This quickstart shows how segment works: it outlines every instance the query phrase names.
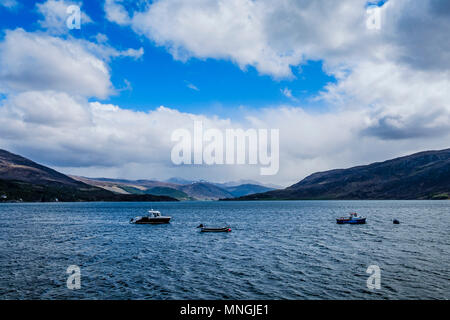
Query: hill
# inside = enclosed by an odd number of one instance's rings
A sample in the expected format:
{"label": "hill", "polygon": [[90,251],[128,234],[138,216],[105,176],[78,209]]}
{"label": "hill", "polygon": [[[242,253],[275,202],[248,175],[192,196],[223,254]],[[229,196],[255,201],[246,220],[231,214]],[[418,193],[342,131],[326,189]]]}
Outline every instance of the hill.
{"label": "hill", "polygon": [[179,189],[194,198],[200,200],[217,200],[223,198],[233,197],[232,193],[231,193],[226,190],[209,183],[202,182],[192,183],[193,184],[182,185]]}
{"label": "hill", "polygon": [[50,202],[59,201],[65,202],[82,201],[176,201],[176,199],[166,196],[120,194],[90,185],[74,179],[61,173],[20,156],[4,150],[0,150],[0,201]]}
{"label": "hill", "polygon": [[[90,178],[73,176],[72,178],[90,185],[102,188],[114,192],[124,194],[146,194],[170,196],[179,200],[215,200],[227,197],[237,197],[256,193],[265,192],[274,189],[257,184],[237,184],[233,183],[225,184],[214,183],[205,181],[197,181],[195,182],[178,178],[172,178],[166,181],[146,180],[131,180],[119,179],[97,178]],[[169,180],[178,182],[169,182]]]}
{"label": "hill", "polygon": [[256,194],[238,198],[237,200],[295,200],[318,199],[346,199],[350,200],[367,199],[450,199],[450,149],[436,151],[428,151],[373,164],[344,169],[340,169],[314,173],[301,181],[285,189]]}
{"label": "hill", "polygon": [[231,193],[234,197],[239,197],[258,193],[262,193],[274,190],[273,188],[269,188],[264,186],[252,184],[244,184],[242,185],[234,186],[230,187],[226,187],[226,190]]}

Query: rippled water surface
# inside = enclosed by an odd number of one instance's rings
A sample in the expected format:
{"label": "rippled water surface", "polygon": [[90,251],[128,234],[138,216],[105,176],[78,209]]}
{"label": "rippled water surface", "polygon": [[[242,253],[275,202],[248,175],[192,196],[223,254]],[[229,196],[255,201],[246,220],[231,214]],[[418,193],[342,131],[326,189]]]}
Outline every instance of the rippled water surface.
{"label": "rippled water surface", "polygon": [[[0,204],[0,298],[5,299],[313,299],[450,299],[450,201],[301,201],[295,202],[218,202],[136,203]],[[131,217],[144,214],[152,207],[174,218],[170,225],[134,225],[127,223]],[[367,225],[337,225],[334,218],[344,215],[354,210],[368,217]],[[366,288],[367,266],[376,264],[381,268],[381,289],[372,291]],[[68,265],[78,265],[81,269],[81,290],[69,290],[66,286]],[[200,234],[195,227],[200,223],[212,226],[231,225],[233,232]],[[392,218],[400,219],[401,225],[393,225]]]}

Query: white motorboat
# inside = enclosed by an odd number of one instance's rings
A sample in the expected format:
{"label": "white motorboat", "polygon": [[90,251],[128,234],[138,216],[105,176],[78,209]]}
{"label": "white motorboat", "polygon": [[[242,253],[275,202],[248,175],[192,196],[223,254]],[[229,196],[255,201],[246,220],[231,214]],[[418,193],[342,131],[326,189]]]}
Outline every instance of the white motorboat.
{"label": "white motorboat", "polygon": [[154,210],[153,209],[148,211],[149,214],[146,216],[139,216],[131,219],[129,223],[140,224],[165,224],[170,222],[171,217],[167,216],[162,216],[160,211]]}

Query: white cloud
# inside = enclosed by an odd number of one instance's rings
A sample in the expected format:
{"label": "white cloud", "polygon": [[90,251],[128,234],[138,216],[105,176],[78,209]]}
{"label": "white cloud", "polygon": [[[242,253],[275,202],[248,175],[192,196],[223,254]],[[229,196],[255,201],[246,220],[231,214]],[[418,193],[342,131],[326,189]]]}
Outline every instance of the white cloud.
{"label": "white cloud", "polygon": [[7,31],[4,41],[0,43],[0,82],[4,89],[19,91],[36,90],[55,90],[73,94],[89,96],[106,97],[113,91],[108,68],[105,62],[89,52],[80,42],[60,39],[42,34],[28,33],[21,29]]}
{"label": "white cloud", "polygon": [[104,10],[106,14],[106,17],[109,21],[114,22],[120,25],[126,25],[130,23],[131,19],[128,13],[125,9],[121,4],[122,1],[112,0],[105,0],[104,6]]}
{"label": "white cloud", "polygon": [[15,121],[19,120],[28,125],[47,126],[52,127],[56,129],[64,127],[68,127],[74,129],[81,128],[79,127],[90,123],[90,116],[83,105],[84,101],[70,96],[65,93],[50,91],[30,91],[11,96],[7,101],[4,111],[12,117]]}
{"label": "white cloud", "polygon": [[[340,167],[345,167],[380,160],[429,148],[444,148],[450,131],[441,132],[440,139],[419,138],[388,141],[369,135],[359,135],[372,125],[367,120],[373,117],[370,111],[354,110],[320,113],[308,112],[300,108],[281,106],[255,111],[246,111],[240,121],[186,113],[164,107],[146,112],[127,110],[114,105],[102,104],[51,91],[36,92],[26,92],[8,97],[0,108],[0,146],[12,150],[58,168],[64,172],[93,176],[104,175],[112,177],[143,178],[167,178],[171,176],[181,176],[223,181],[244,178],[251,178],[263,181],[285,184],[293,183],[312,172]],[[194,120],[202,120],[205,128],[215,128],[222,130],[229,128],[257,128],[280,129],[280,172],[275,176],[265,177],[259,176],[259,166],[194,166],[184,167],[174,166],[170,159],[171,149],[174,145],[170,138],[173,131],[180,128],[192,130]]]}
{"label": "white cloud", "polygon": [[175,59],[184,60],[191,58],[231,59],[243,69],[253,65],[261,74],[269,74],[276,78],[292,78],[292,69],[308,60],[324,60],[328,71],[340,76],[342,70],[350,70],[362,61],[372,60],[387,57],[392,61],[411,64],[415,67],[436,68],[449,67],[450,43],[447,38],[450,27],[450,11],[448,1],[444,0],[415,1],[411,0],[390,0],[382,7],[382,22],[380,31],[369,30],[366,25],[366,12],[367,0],[344,0],[340,1],[328,0],[282,0],[275,3],[270,0],[231,0],[227,1],[217,0],[160,0],[154,2],[143,10],[135,12],[130,16],[124,7],[125,2],[109,1],[122,12],[126,12],[127,18],[120,21],[121,25],[130,25],[137,32],[146,36],[158,45],[165,46]]}
{"label": "white cloud", "polygon": [[5,8],[11,9],[15,9],[19,4],[17,0],[1,0],[0,2],[0,6],[7,7]]}
{"label": "white cloud", "polygon": [[105,43],[109,40],[108,39],[107,35],[100,33],[99,33],[95,36],[95,41],[96,39],[97,43]]}
{"label": "white cloud", "polygon": [[232,0],[215,3],[210,1],[202,1],[196,0],[189,3],[181,1],[157,1],[145,12],[139,12],[134,15],[132,22],[134,30],[149,37],[159,45],[166,46],[175,59],[185,60],[191,57],[204,58],[230,59],[235,62],[243,69],[250,65],[256,66],[260,72],[283,76],[291,76],[289,65],[300,63],[301,57],[296,51],[281,57],[267,44],[260,15],[264,9],[257,2]]}
{"label": "white cloud", "polygon": [[[450,32],[450,4],[444,0],[415,1],[409,0],[389,0],[381,9],[381,30],[371,30],[366,27],[366,0],[333,1],[329,0],[281,0],[276,5],[271,1],[261,0],[257,1],[243,0],[219,1],[195,0],[191,1],[173,0],[161,0],[153,3],[145,10],[134,12],[130,24],[135,31],[146,36],[157,44],[165,47],[176,59],[205,58],[228,59],[234,61],[243,69],[253,65],[261,74],[269,74],[276,78],[292,77],[291,69],[310,59],[323,60],[325,71],[337,77],[337,83],[328,86],[319,98],[324,98],[331,111],[360,109],[368,112],[363,121],[368,125],[359,135],[376,137],[382,140],[407,139],[436,136],[448,133],[450,104],[449,88],[450,84],[450,42],[447,37]],[[280,91],[291,100],[296,101],[289,88]]]}
{"label": "white cloud", "polygon": [[[232,120],[184,113],[164,107],[148,112],[137,112],[110,105],[87,101],[87,97],[107,97],[113,90],[107,63],[111,58],[125,56],[141,58],[144,49],[119,51],[106,45],[101,36],[96,43],[72,39],[66,40],[21,30],[9,31],[0,46],[0,91],[9,92],[8,98],[0,100],[0,145],[71,172],[87,175],[104,175],[137,178],[180,176],[218,180],[257,178],[259,167],[237,166],[211,167],[175,167],[170,163],[171,133],[175,129],[192,126],[192,119],[202,119],[207,126],[222,129],[231,127],[280,128],[280,172],[276,177],[267,177],[272,182],[293,183],[311,172],[372,162],[427,149],[447,148],[450,135],[450,61],[449,57],[450,7],[445,0],[414,1],[410,0],[389,0],[382,10],[382,29],[376,32],[366,29],[365,0],[282,0],[278,2],[241,0],[218,1],[196,0],[159,0],[140,11],[125,10],[123,1],[105,1],[105,11],[109,20],[132,28],[158,45],[166,47],[175,59],[210,58],[232,60],[243,69],[250,66],[275,78],[292,78],[292,69],[311,59],[323,60],[326,71],[334,75],[338,81],[328,86],[318,98],[327,106],[327,112],[319,112],[286,106],[276,106],[262,110],[241,112],[242,120]],[[281,92],[288,98],[295,98],[287,87]]]}
{"label": "white cloud", "polygon": [[186,86],[191,89],[195,91],[199,91],[199,88],[193,84],[189,82],[186,82]]}
{"label": "white cloud", "polygon": [[381,60],[379,63],[362,63],[347,77],[335,84],[329,85],[323,96],[333,105],[339,105],[345,109],[363,109],[371,116],[366,121],[368,126],[364,133],[376,136],[382,139],[405,139],[426,136],[433,136],[437,137],[444,133],[449,132],[450,124],[450,73],[445,70],[438,72],[429,72],[421,70],[413,70],[407,66]]}
{"label": "white cloud", "polygon": [[[44,16],[44,19],[39,21],[40,26],[45,29],[49,32],[53,34],[62,34],[71,31],[67,28],[66,23],[67,17],[69,16],[67,12],[67,8],[72,5],[76,5],[81,8],[81,2],[76,2],[61,0],[48,0],[43,3],[37,3],[36,6],[39,13]],[[92,23],[91,18],[83,12],[81,12],[81,28],[83,24]]]}
{"label": "white cloud", "polygon": [[448,70],[450,67],[450,43],[449,39],[450,25],[450,2],[447,0],[428,0],[424,1],[404,0],[391,0],[383,7],[382,14],[382,33],[381,44],[389,44],[395,47],[395,52],[391,59],[415,69],[434,71]]}
{"label": "white cloud", "polygon": [[[369,51],[359,44],[363,37],[368,45],[374,36],[365,28],[365,0],[336,1],[326,0],[319,1],[307,0],[299,1],[283,0],[274,5],[274,1],[264,0],[259,1],[243,0],[216,1],[202,0],[183,1],[179,0],[162,0],[152,3],[146,10],[133,12],[132,18],[121,20],[120,25],[130,24],[135,31],[146,36],[157,44],[166,47],[175,59],[184,60],[194,57],[202,59],[211,58],[232,60],[244,69],[248,66],[254,66],[261,74],[268,74],[277,78],[292,77],[292,69],[308,59],[320,59],[327,55],[331,61],[344,58],[349,61],[356,55],[364,55]],[[125,12],[124,5],[114,1],[114,6]],[[107,15],[110,21],[118,20]]]}
{"label": "white cloud", "polygon": [[[429,0],[425,1],[403,0],[389,0],[382,8],[382,29],[378,32],[366,28],[366,10],[367,0],[344,0],[340,1],[328,0],[281,0],[275,4],[269,0],[252,1],[248,0],[213,1],[209,0],[158,0],[140,11],[134,11],[129,21],[123,23],[131,25],[136,32],[143,34],[158,45],[165,46],[176,59],[185,60],[192,57],[201,59],[212,58],[233,60],[242,68],[253,66],[262,73],[278,77],[292,77],[291,69],[310,59],[324,60],[326,71],[332,73],[339,78],[345,76],[361,63],[382,60],[406,64],[413,68],[435,67],[448,69],[450,64],[448,34],[450,30],[450,6],[446,0]],[[111,1],[125,12],[125,1]]]}
{"label": "white cloud", "polygon": [[288,88],[283,88],[285,89],[280,89],[281,93],[286,97],[294,101],[298,101],[298,99],[293,96],[292,91]]}
{"label": "white cloud", "polygon": [[124,80],[124,86],[121,88],[117,90],[120,91],[132,91],[133,89],[132,85],[129,80],[125,79]]}
{"label": "white cloud", "polygon": [[59,91],[74,95],[89,96],[104,98],[108,97],[114,90],[110,80],[110,74],[107,62],[110,58],[119,57],[127,57],[138,58],[143,55],[143,48],[120,51],[105,45],[100,45],[85,41],[70,38],[66,40],[40,33],[30,33],[20,29],[6,31],[5,39],[0,44],[0,91],[14,91],[47,90]]}
{"label": "white cloud", "polygon": [[93,102],[89,103],[86,99],[75,98],[63,93],[49,91],[39,92],[26,92],[11,96],[2,102],[0,109],[2,116],[0,120],[0,135],[1,145],[10,147],[14,150],[27,150],[27,153],[36,151],[37,160],[50,162],[54,165],[65,166],[94,166],[117,167],[126,166],[132,163],[144,164],[148,165],[150,171],[152,165],[163,165],[170,168],[171,131],[177,128],[191,128],[193,119],[203,120],[206,126],[223,128],[229,121],[183,113],[163,107],[149,112],[139,112],[122,109],[117,106]]}

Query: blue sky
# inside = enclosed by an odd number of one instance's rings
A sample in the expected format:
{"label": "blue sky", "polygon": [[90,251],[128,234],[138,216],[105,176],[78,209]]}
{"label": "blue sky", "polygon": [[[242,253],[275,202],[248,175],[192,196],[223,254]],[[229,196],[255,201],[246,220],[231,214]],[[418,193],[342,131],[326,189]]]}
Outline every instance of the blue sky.
{"label": "blue sky", "polygon": [[[450,61],[449,57],[450,5],[446,0],[399,0],[379,1],[355,0],[284,0],[280,3],[268,0],[160,0],[156,1],[106,0],[91,1],[49,0],[31,1],[1,0],[0,8],[0,147],[29,157],[66,173],[93,176],[166,179],[173,176],[220,181],[244,178],[288,185],[314,172],[373,162],[428,149],[444,149],[450,136]],[[280,130],[280,170],[276,176],[262,177],[255,166],[174,166],[170,159],[173,143],[169,136],[179,128],[192,128],[193,120],[200,120],[211,128],[263,128]],[[83,13],[80,31],[66,28],[67,6],[80,5]],[[374,4],[378,6],[376,28],[369,24],[367,7]]]}
{"label": "blue sky", "polygon": [[[240,70],[238,66],[228,61],[205,60],[192,59],[186,63],[174,61],[172,57],[161,49],[148,44],[144,46],[145,53],[142,61],[129,61],[123,60],[112,63],[113,73],[113,81],[120,85],[120,79],[126,78],[132,85],[133,90],[129,92],[123,92],[119,97],[112,97],[108,102],[122,105],[137,109],[162,105],[175,107],[181,111],[209,113],[212,109],[221,115],[226,115],[226,109],[242,105],[251,108],[260,108],[285,103],[292,103],[292,99],[285,96],[282,91],[288,88],[298,103],[315,105],[309,98],[316,96],[323,87],[335,79],[323,73],[321,62],[309,62],[301,71],[295,72],[296,78],[291,80],[275,80],[269,76],[261,76],[254,68],[250,67],[245,71]],[[142,73],[142,68],[149,71]],[[193,85],[192,89],[188,85]]]}
{"label": "blue sky", "polygon": [[[228,110],[243,106],[254,109],[289,103],[301,104],[311,108],[323,108],[322,104],[310,100],[323,89],[326,84],[335,81],[334,77],[325,73],[322,67],[322,61],[307,61],[303,64],[293,68],[294,77],[287,79],[277,79],[269,75],[262,75],[250,65],[243,70],[233,62],[225,60],[192,58],[185,62],[175,60],[163,47],[155,45],[152,41],[136,34],[128,27],[122,27],[105,19],[102,1],[86,1],[81,8],[94,22],[81,25],[81,30],[74,29],[70,31],[70,36],[91,40],[99,33],[106,35],[110,44],[116,48],[133,48],[144,47],[144,56],[137,60],[117,59],[110,63],[112,83],[120,91],[101,102],[116,104],[136,110],[147,110],[154,109],[162,105],[173,107],[186,112],[215,114],[226,116]],[[31,32],[43,29],[35,22],[43,18],[36,9],[34,2],[21,3],[14,11],[0,6],[0,29],[9,29],[22,28]],[[292,92],[292,99],[282,93],[286,88]]]}

